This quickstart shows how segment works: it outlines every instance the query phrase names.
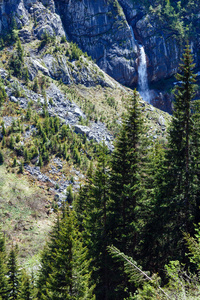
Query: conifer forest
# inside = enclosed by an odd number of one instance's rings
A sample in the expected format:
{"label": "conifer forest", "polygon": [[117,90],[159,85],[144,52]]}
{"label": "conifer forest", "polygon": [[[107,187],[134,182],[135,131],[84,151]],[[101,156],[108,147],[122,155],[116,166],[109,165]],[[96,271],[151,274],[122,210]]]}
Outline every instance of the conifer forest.
{"label": "conifer forest", "polygon": [[156,1],[116,0],[9,0],[0,2],[0,300],[200,300],[200,108],[199,17],[200,1]]}

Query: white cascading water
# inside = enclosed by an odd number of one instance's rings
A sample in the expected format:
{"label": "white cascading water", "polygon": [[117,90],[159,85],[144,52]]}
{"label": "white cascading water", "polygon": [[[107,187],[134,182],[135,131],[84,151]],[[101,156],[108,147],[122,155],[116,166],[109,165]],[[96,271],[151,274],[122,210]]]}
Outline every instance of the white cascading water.
{"label": "white cascading water", "polygon": [[131,33],[131,43],[132,47],[135,52],[137,51],[137,44],[136,46],[137,43],[135,39],[133,30],[132,26],[129,26]]}
{"label": "white cascading water", "polygon": [[146,55],[143,46],[140,46],[139,49],[139,56],[138,73],[138,89],[141,96],[146,102],[150,103],[150,96],[148,84],[147,69]]}

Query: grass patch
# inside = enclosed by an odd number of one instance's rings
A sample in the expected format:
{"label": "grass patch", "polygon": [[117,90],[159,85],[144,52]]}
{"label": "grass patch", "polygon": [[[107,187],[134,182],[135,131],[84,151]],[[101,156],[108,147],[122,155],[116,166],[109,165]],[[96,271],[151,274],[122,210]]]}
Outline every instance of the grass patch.
{"label": "grass patch", "polygon": [[13,243],[11,242],[17,243],[19,248],[19,262],[23,264],[28,259],[39,252],[42,248],[49,231],[51,223],[51,217],[47,216],[48,208],[47,210],[48,199],[44,191],[35,185],[30,183],[25,176],[9,173],[7,171],[4,165],[0,167],[0,217],[2,229],[6,236],[8,247]]}

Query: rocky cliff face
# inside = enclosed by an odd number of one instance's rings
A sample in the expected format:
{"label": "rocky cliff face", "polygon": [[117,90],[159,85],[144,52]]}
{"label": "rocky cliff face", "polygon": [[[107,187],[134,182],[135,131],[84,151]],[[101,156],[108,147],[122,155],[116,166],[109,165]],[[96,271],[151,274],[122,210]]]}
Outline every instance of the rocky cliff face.
{"label": "rocky cliff face", "polygon": [[86,51],[94,59],[95,59],[100,68],[110,75],[122,84],[132,85],[136,81],[137,71],[136,61],[137,55],[137,49],[135,41],[132,36],[131,31],[125,16],[121,7],[117,1],[98,0],[98,1],[85,0],[83,1],[55,1],[58,11],[61,16],[65,29],[69,38],[78,44],[84,52]]}
{"label": "rocky cliff face", "polygon": [[[131,0],[80,0],[76,1],[68,0],[6,0],[0,1],[0,32],[9,27],[14,16],[20,30],[19,34],[22,40],[27,43],[34,39],[42,39],[44,32],[51,36],[66,36],[68,41],[72,41],[78,44],[80,48],[94,59],[100,68],[119,82],[130,87],[137,87],[138,83],[138,67],[140,63],[140,47],[142,46],[145,51],[147,67],[148,82],[153,83],[168,78],[177,72],[183,46],[180,38],[179,29],[174,30],[169,30],[167,22],[160,21],[160,7],[150,10],[140,4],[136,4]],[[49,54],[43,57],[43,62],[47,68],[46,72],[57,79],[61,78],[64,83],[69,84],[73,82],[89,85],[97,84],[106,85],[105,81],[84,65],[79,73],[75,65],[71,69],[67,64],[64,56],[55,58],[55,55]],[[198,30],[200,21],[200,17],[197,13],[195,19],[197,30],[197,34],[189,37],[196,64],[199,66],[198,52],[200,41],[198,38]],[[38,63],[26,61],[29,63],[29,70],[40,69]],[[164,97],[154,93],[153,101]],[[190,16],[185,15],[185,19],[189,20]],[[94,76],[99,78],[94,83]],[[163,108],[168,107],[164,104]]]}
{"label": "rocky cliff face", "polygon": [[[71,39],[77,43],[85,51],[87,51],[102,69],[118,81],[129,86],[134,86],[137,82],[138,71],[139,44],[144,46],[147,58],[148,70],[148,76],[150,83],[158,80],[172,76],[176,73],[180,60],[182,45],[177,32],[170,32],[166,30],[161,23],[157,15],[156,11],[148,12],[142,6],[133,4],[132,0],[116,0],[112,1],[104,0],[95,1],[89,0],[74,1],[66,0],[55,0],[58,10],[62,18],[65,29]],[[195,37],[191,42],[195,58],[197,64],[199,64],[196,50],[199,42]]]}
{"label": "rocky cliff face", "polygon": [[[119,82],[129,86],[133,86],[137,84],[138,79],[139,49],[139,44],[144,46],[147,59],[148,79],[152,82],[175,75],[179,64],[182,46],[176,35],[168,32],[162,28],[155,11],[150,13],[145,10],[142,6],[134,4],[131,0],[97,0],[99,1],[87,0],[74,1],[68,0],[48,0],[34,1],[27,0],[21,1],[8,0],[10,1],[1,1],[0,30],[9,26],[9,14],[13,11],[17,21],[18,26],[29,25],[29,17],[34,18],[36,25],[33,33],[40,39],[45,31],[52,35],[62,36],[66,33],[69,39],[77,43],[83,51],[88,53],[95,60],[99,67]],[[196,62],[199,65],[197,51],[199,42],[195,37],[191,42]]]}

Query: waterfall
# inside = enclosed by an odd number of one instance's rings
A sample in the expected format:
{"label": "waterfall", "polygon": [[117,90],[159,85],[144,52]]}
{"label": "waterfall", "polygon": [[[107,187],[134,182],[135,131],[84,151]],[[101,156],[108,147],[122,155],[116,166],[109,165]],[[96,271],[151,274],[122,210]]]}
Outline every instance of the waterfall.
{"label": "waterfall", "polygon": [[139,57],[138,74],[138,89],[141,96],[146,102],[150,103],[150,97],[148,84],[147,69],[146,56],[143,45],[142,47],[141,45],[139,48]]}
{"label": "waterfall", "polygon": [[134,51],[137,52],[136,40],[135,39],[133,30],[132,26],[129,26],[131,33],[131,44]]}
{"label": "waterfall", "polygon": [[[146,102],[150,103],[151,98],[150,96],[148,84],[147,70],[146,55],[144,49],[144,47],[139,45],[137,40],[135,40],[135,38],[132,26],[129,26],[131,33],[131,44],[135,52],[139,52],[139,57],[138,72],[138,89],[141,96]],[[139,51],[138,50],[139,48]]]}
{"label": "waterfall", "polygon": [[194,43],[192,41],[191,44],[191,53],[195,52],[193,51],[194,47]]}
{"label": "waterfall", "polygon": [[167,50],[165,40],[163,36],[163,44],[165,56],[167,57]]}

